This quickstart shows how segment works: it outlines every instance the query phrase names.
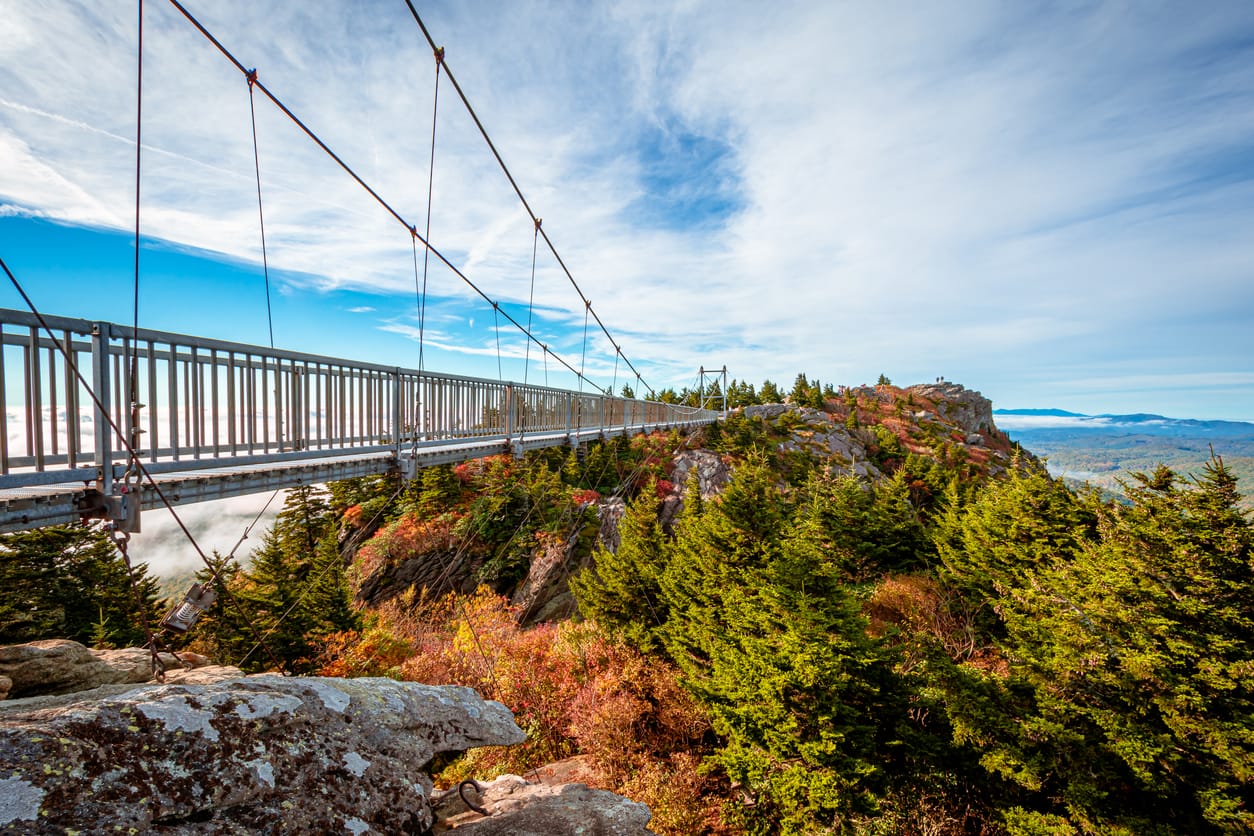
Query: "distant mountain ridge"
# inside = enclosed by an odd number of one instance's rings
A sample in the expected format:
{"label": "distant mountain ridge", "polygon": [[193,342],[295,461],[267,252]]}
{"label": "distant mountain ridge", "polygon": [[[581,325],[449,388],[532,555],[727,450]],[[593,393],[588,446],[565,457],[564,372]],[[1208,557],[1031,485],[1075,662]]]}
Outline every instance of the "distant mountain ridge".
{"label": "distant mountain ridge", "polygon": [[[1058,409],[994,409],[993,413],[1001,429],[1021,432],[1062,431],[1072,430],[1085,432],[1098,431],[1112,432],[1118,430],[1162,436],[1189,437],[1196,435],[1254,439],[1254,423],[1244,421],[1173,418],[1151,413],[1086,415]],[[1033,422],[1032,418],[1073,419],[1060,422]],[[1023,422],[1015,419],[1030,419]]]}
{"label": "distant mountain ridge", "polygon": [[993,415],[1015,415],[1038,416],[1063,417],[1075,417],[1080,418],[1093,417],[1082,414],[1059,409],[993,409]]}
{"label": "distant mountain ridge", "polygon": [[1151,413],[1085,415],[1058,409],[996,409],[992,411],[999,428],[1026,449],[1047,460],[1050,472],[1073,481],[1086,482],[1119,493],[1121,480],[1126,480],[1134,472],[1150,472],[1162,463],[1184,476],[1200,474],[1213,452],[1221,457],[1239,478],[1239,488],[1245,496],[1245,507],[1254,508],[1254,422],[1171,418]]}

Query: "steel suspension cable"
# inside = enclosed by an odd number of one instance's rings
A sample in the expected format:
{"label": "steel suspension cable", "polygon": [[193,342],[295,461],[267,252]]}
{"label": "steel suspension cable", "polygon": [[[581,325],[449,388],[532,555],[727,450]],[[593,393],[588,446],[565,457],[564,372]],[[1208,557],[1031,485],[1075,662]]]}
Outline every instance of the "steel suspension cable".
{"label": "steel suspension cable", "polygon": [[[128,434],[130,455],[126,479],[137,477],[138,447],[140,428],[138,394],[138,346],[136,340],[139,318],[142,146],[143,60],[143,30],[144,0],[137,0],[136,108],[134,235],[132,338],[124,343],[127,374]],[[112,541],[122,556],[136,609],[150,654],[152,669],[160,680],[164,680],[163,669],[155,636],[149,622],[127,547],[130,531],[114,527],[110,532]],[[100,462],[102,468],[112,468],[112,460]]]}
{"label": "steel suspension cable", "polygon": [[[531,265],[531,272],[528,314],[528,330],[532,330],[533,316],[535,279],[539,231],[542,221],[537,218],[534,225],[533,240],[533,253]],[[529,367],[529,354],[531,341],[526,341],[526,351],[524,373],[524,384],[528,383]]]}
{"label": "steel suspension cable", "polygon": [[496,343],[496,350],[498,362],[498,378],[503,381],[504,380],[502,364],[502,358],[500,344],[499,313],[499,306],[493,302],[494,318],[494,331]]}
{"label": "steel suspension cable", "polygon": [[[317,134],[279,99],[261,80],[254,85],[303,132],[329,156],[385,210],[423,243],[433,255],[473,291],[491,305],[494,301],[460,269],[437,248],[431,245],[406,219],[320,138]],[[248,69],[178,0],[168,0],[207,40],[246,77]],[[506,310],[501,309],[502,316],[530,339],[539,343],[538,339]],[[573,374],[581,374],[572,364],[555,353],[553,357]]]}
{"label": "steel suspension cable", "polygon": [[266,306],[270,348],[274,349],[274,340],[270,285],[268,273],[268,259],[265,232],[261,182],[259,164],[259,152],[255,111],[255,103],[254,88],[257,82],[257,69],[251,69],[246,76],[248,87],[257,192],[260,230],[265,288]]}
{"label": "steel suspension cable", "polygon": [[436,64],[433,103],[433,109],[426,217],[422,282],[419,310],[419,372],[424,369],[424,347],[425,313],[427,294],[428,266],[430,251],[430,233],[432,209],[434,163],[436,144],[436,134],[438,114],[438,100],[440,73],[444,55],[443,47],[433,49]]}
{"label": "steel suspension cable", "polygon": [[[445,71],[447,76],[506,177],[510,183],[523,206],[534,221],[538,219],[475,111],[450,68],[445,65]],[[551,252],[581,299],[587,305],[591,305],[546,232],[539,230]],[[433,50],[437,47],[434,40],[414,5],[413,0],[405,0],[410,13]],[[613,345],[613,338],[596,311],[591,311],[592,316]],[[625,355],[623,359],[634,373],[640,375],[638,371]],[[653,388],[643,384],[652,392]]]}
{"label": "steel suspension cable", "polygon": [[585,367],[587,342],[588,321],[591,308],[591,302],[585,302],[585,319],[583,331],[583,343],[579,376],[580,380],[580,394],[583,390],[583,375]]}

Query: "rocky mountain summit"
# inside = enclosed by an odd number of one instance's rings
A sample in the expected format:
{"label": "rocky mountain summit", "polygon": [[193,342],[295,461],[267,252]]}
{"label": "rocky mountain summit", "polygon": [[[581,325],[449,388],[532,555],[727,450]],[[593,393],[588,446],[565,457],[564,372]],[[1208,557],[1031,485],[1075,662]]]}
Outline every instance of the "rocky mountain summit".
{"label": "rocky mountain summit", "polygon": [[[420,834],[465,828],[468,834],[536,833],[647,834],[648,809],[613,794],[576,785],[534,786],[519,778],[439,793],[428,775],[435,758],[475,747],[518,744],[526,738],[507,709],[461,686],[431,686],[379,678],[346,679],[243,675],[227,669],[225,677],[202,684],[145,684],[106,681],[89,690],[0,701],[0,833],[39,834],[114,832],[169,834],[253,834],[258,832]],[[69,641],[0,648],[20,692],[67,690],[67,673],[92,666],[93,653]],[[112,656],[132,662],[146,651],[133,648]],[[130,663],[127,675],[138,676],[141,666]]]}
{"label": "rocky mountain summit", "polygon": [[794,403],[751,405],[735,410],[732,418],[769,425],[776,450],[824,462],[829,472],[876,480],[884,476],[884,465],[895,466],[908,454],[932,457],[945,462],[967,464],[976,471],[995,476],[1004,471],[1011,457],[1011,441],[995,425],[991,401],[979,393],[954,382],[940,381],[901,388],[885,385],[840,388],[838,397],[825,399],[820,407]]}

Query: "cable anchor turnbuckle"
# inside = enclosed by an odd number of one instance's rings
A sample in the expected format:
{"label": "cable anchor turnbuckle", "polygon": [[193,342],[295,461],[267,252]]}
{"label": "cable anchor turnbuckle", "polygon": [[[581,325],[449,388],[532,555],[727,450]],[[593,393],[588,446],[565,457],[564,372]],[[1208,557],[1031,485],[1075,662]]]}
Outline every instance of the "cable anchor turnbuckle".
{"label": "cable anchor turnbuckle", "polygon": [[206,584],[195,583],[186,594],[183,601],[166,613],[161,622],[162,626],[174,631],[181,633],[187,632],[204,612],[216,601],[216,592]]}

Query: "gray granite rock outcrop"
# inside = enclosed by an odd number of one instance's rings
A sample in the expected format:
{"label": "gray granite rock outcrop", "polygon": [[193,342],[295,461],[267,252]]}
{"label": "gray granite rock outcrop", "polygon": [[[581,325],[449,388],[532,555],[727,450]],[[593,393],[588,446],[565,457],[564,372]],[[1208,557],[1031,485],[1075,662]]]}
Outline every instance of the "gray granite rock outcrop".
{"label": "gray granite rock outcrop", "polygon": [[0,714],[0,833],[45,834],[116,832],[175,834],[328,833],[423,833],[432,823],[430,780],[423,771],[438,753],[459,752],[475,746],[516,744],[525,738],[506,708],[459,686],[429,686],[378,679],[287,678],[266,674],[203,685],[147,685],[98,700],[71,698],[69,705],[24,708],[21,700],[10,702]]}
{"label": "gray granite rock outcrop", "polygon": [[945,381],[929,384],[921,384],[908,387],[905,391],[915,393],[935,402],[938,415],[955,424],[969,434],[984,434],[996,432],[992,409],[992,402],[977,391],[967,389],[960,384]]}

